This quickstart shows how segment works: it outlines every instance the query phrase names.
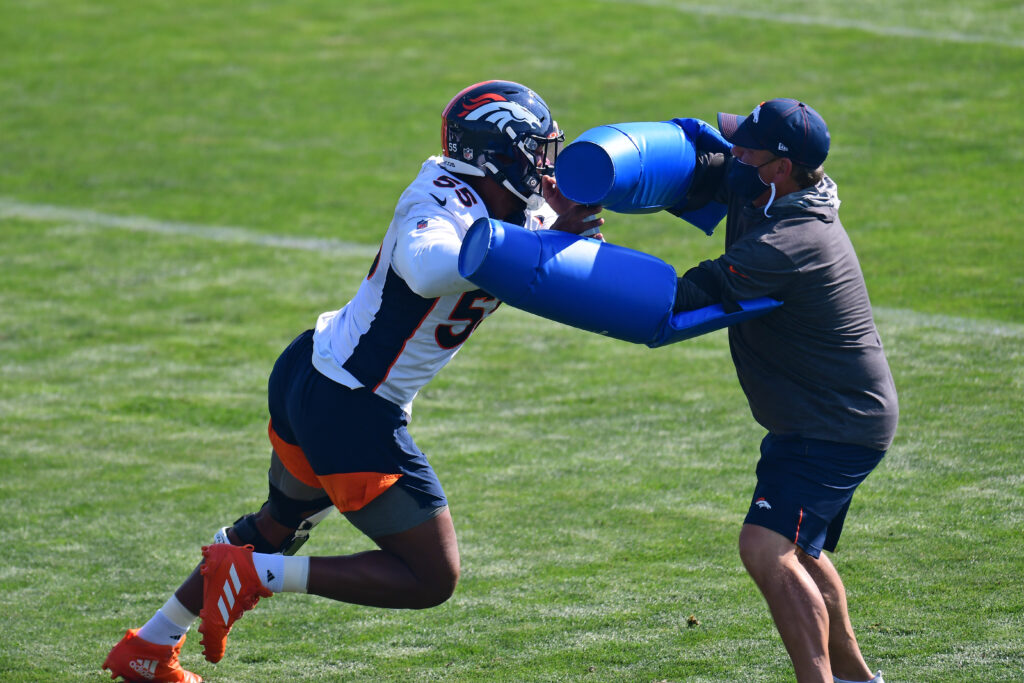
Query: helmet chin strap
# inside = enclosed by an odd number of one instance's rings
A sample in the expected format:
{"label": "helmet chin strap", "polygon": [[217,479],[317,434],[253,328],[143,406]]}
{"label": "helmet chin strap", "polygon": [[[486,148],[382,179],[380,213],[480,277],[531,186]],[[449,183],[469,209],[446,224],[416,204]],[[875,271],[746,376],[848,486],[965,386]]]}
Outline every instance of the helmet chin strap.
{"label": "helmet chin strap", "polygon": [[502,185],[508,190],[525,202],[527,210],[532,211],[536,211],[543,206],[544,200],[543,196],[539,194],[533,193],[526,197],[512,186],[512,184],[506,179],[502,180]]}
{"label": "helmet chin strap", "polygon": [[498,169],[494,164],[487,162],[485,166],[491,174],[502,186],[524,202],[528,211],[536,211],[541,208],[544,202],[543,196],[535,193],[525,196],[512,185],[505,174]]}

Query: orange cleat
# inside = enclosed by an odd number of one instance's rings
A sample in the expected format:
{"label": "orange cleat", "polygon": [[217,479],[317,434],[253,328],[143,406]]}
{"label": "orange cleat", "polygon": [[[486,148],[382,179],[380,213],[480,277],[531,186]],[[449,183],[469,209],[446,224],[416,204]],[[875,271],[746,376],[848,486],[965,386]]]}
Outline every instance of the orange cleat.
{"label": "orange cleat", "polygon": [[185,636],[174,646],[154,644],[137,637],[138,629],[130,629],[109,653],[101,668],[112,671],[111,679],[120,677],[130,683],[156,682],[161,683],[202,683],[201,677],[182,668],[178,659]]}
{"label": "orange cleat", "polygon": [[258,576],[252,558],[253,546],[236,546],[228,544],[215,544],[202,547],[204,560],[200,570],[204,578],[203,595],[203,606],[200,612],[201,624],[198,629],[203,636],[201,641],[206,659],[213,663],[220,661],[225,651],[227,637],[234,622],[238,620],[244,612],[254,607],[261,597],[270,597],[273,593],[263,585]]}

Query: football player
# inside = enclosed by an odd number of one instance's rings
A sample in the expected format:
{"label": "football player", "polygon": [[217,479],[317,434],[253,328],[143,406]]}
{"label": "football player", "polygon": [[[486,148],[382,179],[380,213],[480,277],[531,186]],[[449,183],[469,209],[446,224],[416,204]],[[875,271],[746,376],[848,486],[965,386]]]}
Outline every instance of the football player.
{"label": "football player", "polygon": [[[561,195],[552,176],[554,161],[565,138],[544,101],[524,85],[496,80],[474,84],[456,95],[442,112],[442,155],[428,158],[399,200],[379,251],[354,297],[342,309],[321,314],[314,328],[299,334],[278,358],[269,380],[270,441],[269,494],[262,508],[217,531],[196,569],[144,626],[129,630],[108,655],[102,667],[127,680],[198,682],[201,677],[182,668],[178,660],[187,629],[199,618],[205,657],[213,663],[221,660],[232,624],[260,599],[281,591],[307,593],[355,604],[391,608],[428,608],[449,599],[460,575],[460,557],[452,518],[438,477],[407,431],[413,400],[500,302],[461,277],[457,265],[462,240],[476,219],[490,217],[536,229],[550,229],[599,236],[598,207],[577,205]],[[294,555],[310,532],[334,507],[375,543],[376,549],[349,555],[308,557]]]}

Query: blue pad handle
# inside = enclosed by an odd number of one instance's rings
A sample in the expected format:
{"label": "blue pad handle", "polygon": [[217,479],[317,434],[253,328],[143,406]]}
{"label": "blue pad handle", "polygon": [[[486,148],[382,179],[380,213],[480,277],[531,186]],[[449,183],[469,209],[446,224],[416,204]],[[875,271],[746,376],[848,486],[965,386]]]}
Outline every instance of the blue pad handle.
{"label": "blue pad handle", "polygon": [[763,315],[782,305],[782,302],[766,297],[736,302],[741,310],[736,312],[726,313],[720,304],[714,304],[703,308],[675,313],[661,330],[657,338],[647,343],[650,349],[689,339],[719,329]]}

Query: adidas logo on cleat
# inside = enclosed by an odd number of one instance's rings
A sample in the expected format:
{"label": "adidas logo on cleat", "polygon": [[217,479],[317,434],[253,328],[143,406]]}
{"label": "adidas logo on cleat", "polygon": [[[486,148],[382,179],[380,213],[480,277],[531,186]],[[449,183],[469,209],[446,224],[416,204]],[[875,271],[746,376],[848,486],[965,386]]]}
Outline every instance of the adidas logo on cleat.
{"label": "adidas logo on cleat", "polygon": [[119,678],[137,683],[149,681],[172,683],[201,683],[202,679],[193,673],[182,668],[178,659],[185,638],[183,635],[176,645],[158,645],[139,638],[137,629],[129,629],[124,636],[109,653],[102,666],[106,670],[110,670],[113,678]]}
{"label": "adidas logo on cleat", "polygon": [[234,607],[236,597],[241,589],[241,583],[235,565],[232,563],[229,568],[229,572],[230,582],[225,581],[223,588],[222,595],[218,598],[217,605],[223,620],[225,624],[230,623],[229,610]]}
{"label": "adidas logo on cleat", "polygon": [[158,662],[155,660],[134,659],[129,664],[131,669],[148,680],[152,680],[154,677]]}

